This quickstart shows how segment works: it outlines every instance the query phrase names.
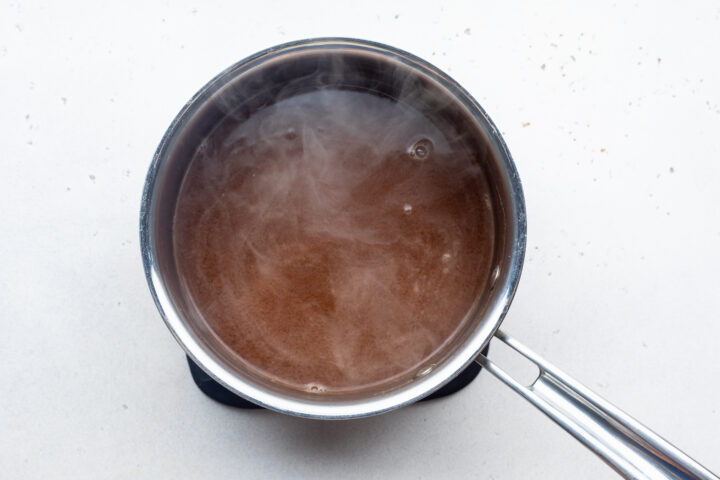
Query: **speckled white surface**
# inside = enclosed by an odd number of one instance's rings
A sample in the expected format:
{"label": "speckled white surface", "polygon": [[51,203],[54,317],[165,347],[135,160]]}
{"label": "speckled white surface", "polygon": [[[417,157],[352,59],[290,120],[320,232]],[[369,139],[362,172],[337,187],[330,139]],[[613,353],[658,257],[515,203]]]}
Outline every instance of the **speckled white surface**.
{"label": "speckled white surface", "polygon": [[720,6],[715,2],[583,2],[543,2],[392,3],[371,1],[341,8],[339,2],[142,2],[101,6],[99,2],[1,2],[0,7],[0,322],[0,475],[4,478],[379,478],[588,479],[615,478],[605,465],[495,379],[484,374],[458,396],[359,421],[324,423],[223,407],[205,398],[193,385],[181,351],[158,316],[143,278],[137,235],[139,201],[145,172],[159,138],[183,103],[210,78],[233,62],[271,45],[306,37],[336,35],[371,39],[409,50],[448,71],[481,102],[504,134],[524,183],[529,219],[529,249],[521,286],[504,328],[714,470],[720,472],[720,275]]}

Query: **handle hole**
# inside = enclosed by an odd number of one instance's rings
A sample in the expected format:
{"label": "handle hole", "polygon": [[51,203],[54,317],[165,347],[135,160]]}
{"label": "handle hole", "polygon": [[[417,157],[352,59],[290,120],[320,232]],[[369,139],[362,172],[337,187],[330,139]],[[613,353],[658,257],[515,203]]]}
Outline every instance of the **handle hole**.
{"label": "handle hole", "polygon": [[496,339],[492,343],[489,356],[490,359],[518,382],[527,387],[532,386],[539,377],[541,373],[539,367],[529,360],[501,341]]}

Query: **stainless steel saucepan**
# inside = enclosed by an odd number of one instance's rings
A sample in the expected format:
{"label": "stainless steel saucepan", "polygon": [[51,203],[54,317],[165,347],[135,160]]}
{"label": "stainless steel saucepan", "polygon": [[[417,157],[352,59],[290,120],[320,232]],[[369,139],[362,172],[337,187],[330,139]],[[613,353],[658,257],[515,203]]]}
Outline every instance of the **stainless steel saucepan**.
{"label": "stainless steel saucepan", "polygon": [[[214,78],[185,105],[170,126],[157,149],[148,174],[142,200],[140,227],[142,257],[149,286],[158,308],[170,330],[190,357],[218,382],[239,395],[259,405],[286,414],[321,419],[345,419],[375,415],[412,404],[444,385],[471,363],[475,361],[547,415],[627,479],[715,479],[719,478],[637,421],[574,380],[510,336],[498,330],[512,300],[519,280],[526,246],[526,214],[520,180],[508,150],[497,129],[478,103],[448,75],[413,55],[385,45],[357,40],[333,38],[301,41],[270,48],[236,64]],[[488,287],[472,307],[467,325],[442,353],[421,367],[413,378],[388,390],[330,396],[300,392],[270,383],[246,371],[201,320],[181,288],[173,255],[172,224],[178,192],[188,165],[199,143],[223,117],[241,106],[245,109],[263,108],[279,96],[288,96],[317,87],[318,82],[334,82],[348,88],[370,88],[391,98],[410,85],[421,90],[422,95],[409,96],[408,102],[423,102],[416,108],[445,108],[451,97],[461,129],[476,139],[493,192],[495,206],[496,246]],[[538,366],[540,374],[530,386],[520,384],[480,352],[495,337]]]}

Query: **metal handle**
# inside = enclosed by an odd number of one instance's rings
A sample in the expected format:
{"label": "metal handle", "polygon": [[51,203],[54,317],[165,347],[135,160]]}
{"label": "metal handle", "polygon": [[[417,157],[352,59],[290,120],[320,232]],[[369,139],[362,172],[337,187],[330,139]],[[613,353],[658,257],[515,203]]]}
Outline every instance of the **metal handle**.
{"label": "metal handle", "polygon": [[477,362],[544,413],[591,450],[623,477],[629,479],[687,479],[720,480],[718,477],[646,427],[555,367],[510,336],[498,331],[495,336],[536,365],[541,373],[530,386],[525,386],[516,381],[482,354],[475,358]]}

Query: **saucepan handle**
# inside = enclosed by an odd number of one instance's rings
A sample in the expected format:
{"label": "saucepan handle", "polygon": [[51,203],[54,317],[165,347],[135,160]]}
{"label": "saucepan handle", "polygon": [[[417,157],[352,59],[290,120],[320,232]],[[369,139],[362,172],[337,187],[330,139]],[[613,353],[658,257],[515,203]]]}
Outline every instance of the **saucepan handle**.
{"label": "saucepan handle", "polygon": [[481,354],[475,359],[483,367],[531,403],[596,454],[623,477],[629,479],[706,479],[720,480],[718,477],[655,433],[560,370],[507,334],[499,331],[494,336],[539,367],[540,374],[530,386],[524,386]]}

